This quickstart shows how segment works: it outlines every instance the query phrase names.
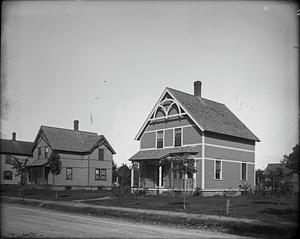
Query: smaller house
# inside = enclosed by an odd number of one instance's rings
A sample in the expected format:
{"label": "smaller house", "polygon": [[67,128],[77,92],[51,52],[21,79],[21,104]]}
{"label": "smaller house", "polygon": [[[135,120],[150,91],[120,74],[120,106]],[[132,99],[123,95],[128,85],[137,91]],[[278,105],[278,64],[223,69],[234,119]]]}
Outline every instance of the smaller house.
{"label": "smaller house", "polygon": [[[101,188],[110,189],[112,185],[112,162],[115,151],[104,136],[93,132],[79,131],[79,120],[74,120],[74,129],[69,129],[47,126],[41,126],[34,141],[32,150],[33,156],[33,161],[29,168],[30,174],[30,182],[32,186],[36,188],[53,187],[60,189],[99,189]],[[61,174],[55,176],[50,173],[50,169],[48,163],[50,156],[54,150],[59,155],[62,166]]]}
{"label": "smaller house", "polygon": [[283,182],[289,182],[293,183],[294,192],[299,192],[299,175],[295,173],[292,172],[292,170],[286,167],[281,163],[269,163],[264,171],[264,174],[267,175],[275,175],[271,173],[276,173],[276,171],[281,170],[284,176]]}
{"label": "smaller house", "polygon": [[12,139],[0,139],[0,145],[1,145],[0,149],[1,161],[0,180],[0,184],[3,185],[17,185],[20,181],[20,176],[15,176],[15,171],[10,164],[12,157],[15,157],[19,159],[24,160],[28,159],[29,164],[32,160],[32,156],[33,156],[32,152],[33,142],[24,141],[16,140],[16,132],[12,132]]}

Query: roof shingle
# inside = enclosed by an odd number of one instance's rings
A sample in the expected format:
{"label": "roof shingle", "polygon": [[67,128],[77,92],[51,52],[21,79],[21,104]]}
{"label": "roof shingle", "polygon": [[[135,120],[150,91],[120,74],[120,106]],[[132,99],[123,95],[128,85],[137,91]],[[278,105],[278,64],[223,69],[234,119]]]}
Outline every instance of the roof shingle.
{"label": "roof shingle", "polygon": [[4,154],[11,154],[28,156],[32,156],[32,151],[31,153],[33,146],[33,142],[23,141],[16,140],[0,139],[0,152]]}

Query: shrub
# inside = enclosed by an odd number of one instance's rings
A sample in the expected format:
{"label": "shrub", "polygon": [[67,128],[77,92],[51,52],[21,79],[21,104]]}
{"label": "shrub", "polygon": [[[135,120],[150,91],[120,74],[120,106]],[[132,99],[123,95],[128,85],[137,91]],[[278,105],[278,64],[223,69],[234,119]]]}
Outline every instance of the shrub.
{"label": "shrub", "polygon": [[243,184],[239,185],[239,189],[240,189],[242,195],[251,196],[252,196],[254,191],[253,190],[253,189],[251,185],[247,183],[241,183]]}
{"label": "shrub", "polygon": [[146,187],[142,187],[144,188],[137,188],[133,190],[133,194],[137,197],[140,197],[146,195],[147,191],[148,193],[148,188]]}
{"label": "shrub", "polygon": [[201,187],[196,187],[196,188],[193,194],[195,196],[203,196],[202,189]]}

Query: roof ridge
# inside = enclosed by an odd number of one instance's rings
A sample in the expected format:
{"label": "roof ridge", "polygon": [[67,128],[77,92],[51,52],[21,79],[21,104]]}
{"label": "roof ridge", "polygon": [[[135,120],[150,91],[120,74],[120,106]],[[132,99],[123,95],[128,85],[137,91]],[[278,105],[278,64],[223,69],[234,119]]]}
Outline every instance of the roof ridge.
{"label": "roof ridge", "polygon": [[216,101],[201,97],[200,99],[196,96],[195,96],[192,94],[179,90],[169,87],[166,87],[166,89],[169,89],[177,91],[181,93],[186,94],[195,98],[196,99],[201,100],[205,100],[220,104],[224,105],[226,104],[222,103]]}
{"label": "roof ridge", "polygon": [[51,128],[65,130],[76,132],[80,132],[94,134],[99,135],[95,132],[85,131],[80,130],[76,131],[77,130],[70,129],[59,127],[51,126],[41,125],[41,127]]}
{"label": "roof ridge", "polygon": [[2,140],[14,142],[28,143],[34,143],[31,141],[17,140],[8,139],[0,138],[0,140]]}

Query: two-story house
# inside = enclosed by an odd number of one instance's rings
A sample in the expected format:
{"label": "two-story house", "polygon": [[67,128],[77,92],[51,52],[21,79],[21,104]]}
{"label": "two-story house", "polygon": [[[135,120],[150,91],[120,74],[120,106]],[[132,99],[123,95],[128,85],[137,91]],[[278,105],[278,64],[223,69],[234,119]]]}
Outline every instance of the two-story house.
{"label": "two-story house", "polygon": [[[197,80],[194,84],[194,95],[170,88],[165,89],[136,136],[134,139],[140,141],[140,150],[129,159],[131,162],[139,167],[138,175],[134,175],[134,169],[132,169],[132,188],[146,186],[150,191],[153,190],[161,192],[171,190],[193,190],[199,188],[208,195],[222,192],[229,189],[238,191],[241,183],[246,183],[255,186],[255,143],[260,141],[224,104],[201,97],[201,82]],[[192,173],[178,173],[173,170],[176,163],[173,159],[181,155],[187,155],[194,158],[195,162],[196,172]],[[138,181],[138,185],[135,185],[134,181]],[[140,180],[134,180],[136,176]]]}
{"label": "two-story house", "polygon": [[[79,120],[74,120],[74,130],[47,126],[41,126],[35,139],[32,151],[33,155],[33,161],[29,168],[30,172],[30,182],[33,187],[49,187],[61,189],[70,189],[111,188],[112,184],[112,162],[115,151],[104,136],[91,132],[79,131]],[[60,158],[62,165],[62,169],[60,174],[56,176],[51,175],[48,161],[53,151],[57,152]]]}
{"label": "two-story house", "polygon": [[3,185],[11,185],[15,184],[16,185],[20,183],[20,176],[15,176],[16,172],[12,167],[11,163],[12,157],[14,157],[20,160],[28,160],[27,163],[28,164],[31,162],[32,158],[32,152],[33,142],[24,141],[16,140],[16,132],[12,132],[12,139],[0,139],[0,153],[1,161],[0,180],[0,184]]}

